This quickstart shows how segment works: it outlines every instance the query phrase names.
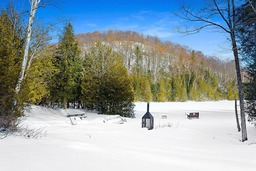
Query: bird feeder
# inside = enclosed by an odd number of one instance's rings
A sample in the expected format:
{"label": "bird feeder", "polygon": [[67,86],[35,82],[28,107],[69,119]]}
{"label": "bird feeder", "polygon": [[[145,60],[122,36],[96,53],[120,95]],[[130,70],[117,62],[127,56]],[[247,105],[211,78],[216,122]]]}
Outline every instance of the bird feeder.
{"label": "bird feeder", "polygon": [[154,127],[154,118],[149,111],[149,101],[147,104],[147,111],[143,117],[142,118],[142,128],[148,128],[148,130],[152,130]]}

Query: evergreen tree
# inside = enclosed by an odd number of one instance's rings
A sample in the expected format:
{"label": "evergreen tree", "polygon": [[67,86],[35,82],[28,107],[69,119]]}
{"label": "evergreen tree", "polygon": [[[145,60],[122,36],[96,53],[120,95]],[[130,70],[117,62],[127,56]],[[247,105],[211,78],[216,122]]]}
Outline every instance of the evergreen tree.
{"label": "evergreen tree", "polygon": [[233,80],[233,81],[228,83],[227,88],[227,99],[230,100],[234,100],[238,98],[238,92],[236,86],[235,80]]}
{"label": "evergreen tree", "polygon": [[74,103],[79,101],[79,97],[80,93],[79,91],[80,87],[80,82],[81,77],[82,65],[81,59],[79,55],[79,51],[78,44],[75,38],[73,27],[70,23],[68,23],[65,28],[62,36],[60,40],[54,63],[55,66],[58,70],[54,78],[54,84],[51,91],[52,91],[52,96],[55,101],[60,101],[64,108],[68,107],[69,103],[72,102]]}
{"label": "evergreen tree", "polygon": [[209,95],[209,99],[216,100],[219,98],[218,95],[218,78],[215,76],[210,76],[209,85],[209,91],[208,89]]}
{"label": "evergreen tree", "polygon": [[182,80],[180,75],[176,76],[172,79],[172,97],[173,101],[180,101],[182,96],[182,90],[183,92],[182,88],[183,84],[182,85]]}
{"label": "evergreen tree", "polygon": [[191,95],[191,91],[194,85],[195,77],[196,77],[194,72],[193,71],[189,71],[191,72],[184,75],[185,79],[185,83],[186,87],[187,95],[189,99],[192,99]]}
{"label": "evergreen tree", "polygon": [[166,84],[167,88],[166,93],[167,101],[172,101],[172,80],[170,79],[167,80],[167,86]]}
{"label": "evergreen tree", "polygon": [[101,88],[102,96],[102,100],[104,100],[108,107],[106,114],[118,114],[122,116],[132,117],[133,115],[133,105],[132,103],[134,99],[134,94],[132,86],[131,81],[128,76],[128,73],[121,58],[117,53],[113,53],[112,55],[107,58],[109,66],[104,75],[103,79],[103,83]]}
{"label": "evergreen tree", "polygon": [[26,101],[33,104],[46,103],[46,100],[49,101],[50,91],[50,87],[52,83],[52,79],[57,70],[56,69],[53,65],[53,57],[54,53],[56,50],[55,46],[49,46],[44,49],[42,53],[40,53],[40,56],[34,59],[31,66],[28,70],[27,72],[27,76],[25,78],[23,87],[21,91],[22,94],[23,92],[23,96],[27,96]]}
{"label": "evergreen tree", "polygon": [[136,67],[136,71],[137,75],[141,75],[142,73],[142,67],[143,59],[142,52],[139,46],[136,46],[135,50],[134,54],[135,53],[136,62],[136,66],[134,67]]}
{"label": "evergreen tree", "polygon": [[[195,84],[196,85],[193,85],[190,91],[190,100],[195,101],[199,101],[202,99],[200,98],[201,92],[196,88],[199,87]],[[197,82],[196,79],[195,82]]]}
{"label": "evergreen tree", "polygon": [[141,97],[142,101],[144,101],[148,102],[152,101],[153,97],[153,95],[151,91],[151,86],[150,82],[146,76],[147,75],[142,75],[140,78],[140,85]]}
{"label": "evergreen tree", "polygon": [[159,88],[157,96],[157,101],[161,102],[165,102],[167,98],[166,97],[166,93],[165,80],[163,78],[160,80],[159,87]]}
{"label": "evergreen tree", "polygon": [[17,96],[15,89],[18,82],[21,65],[21,57],[23,54],[23,45],[21,37],[21,33],[16,29],[7,13],[5,11],[1,11],[0,14],[0,127],[6,127],[4,128],[15,126],[17,118],[23,114],[22,111],[23,104],[20,96]]}
{"label": "evergreen tree", "polygon": [[141,98],[141,94],[140,85],[139,78],[136,72],[134,71],[136,70],[133,70],[131,78],[132,78],[133,87],[134,91],[135,101],[139,101],[143,100]]}
{"label": "evergreen tree", "polygon": [[247,101],[246,110],[247,114],[248,112],[248,117],[249,121],[256,123],[256,24],[255,26],[256,20],[256,15],[255,11],[256,7],[256,2],[255,0],[253,1],[247,1],[237,9],[237,13],[238,15],[236,17],[238,25],[237,29],[237,33],[240,44],[240,52],[242,55],[246,65],[246,70],[248,78],[248,82],[245,85],[245,97]]}
{"label": "evergreen tree", "polygon": [[96,46],[91,49],[90,53],[85,55],[85,59],[83,65],[82,79],[81,86],[81,91],[82,95],[81,100],[84,106],[84,108],[91,110],[96,109],[100,96],[100,88],[102,80],[102,72],[101,68],[102,62],[98,55],[99,48],[99,44],[96,45]]}
{"label": "evergreen tree", "polygon": [[82,83],[82,91],[83,97],[82,99],[86,107],[96,109],[99,113],[110,114],[118,114],[122,116],[133,117],[133,106],[134,94],[133,90],[132,83],[128,75],[128,72],[122,60],[121,56],[114,52],[112,50],[110,47],[106,46],[101,43],[97,43],[90,51],[85,60],[84,67]]}
{"label": "evergreen tree", "polygon": [[159,89],[160,83],[157,82],[155,83],[150,82],[151,86],[151,90],[153,98],[152,99],[153,101],[157,101]]}
{"label": "evergreen tree", "polygon": [[187,90],[185,86],[184,85],[181,89],[181,96],[179,101],[180,101],[184,102],[188,100],[188,96],[186,95],[188,95]]}
{"label": "evergreen tree", "polygon": [[203,100],[201,101],[206,100],[204,97],[204,93],[206,90],[203,78],[202,77],[198,77],[196,80],[197,90],[196,88],[198,100]]}

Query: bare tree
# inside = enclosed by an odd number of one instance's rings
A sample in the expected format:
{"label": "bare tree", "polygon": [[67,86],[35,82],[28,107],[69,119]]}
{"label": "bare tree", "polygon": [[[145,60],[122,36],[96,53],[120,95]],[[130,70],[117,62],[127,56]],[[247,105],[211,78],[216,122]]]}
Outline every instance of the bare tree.
{"label": "bare tree", "polygon": [[202,1],[204,6],[200,10],[195,10],[189,6],[184,3],[181,5],[181,9],[178,15],[181,18],[189,22],[193,22],[196,26],[193,28],[186,26],[185,30],[181,30],[181,32],[189,34],[198,33],[203,29],[209,27],[215,28],[219,29],[228,35],[230,39],[234,58],[236,71],[239,96],[241,115],[242,141],[247,141],[247,135],[246,122],[244,104],[244,93],[243,89],[241,76],[239,59],[238,52],[236,37],[236,5],[239,3],[234,0],[210,0],[208,1]]}
{"label": "bare tree", "polygon": [[24,79],[26,68],[27,67],[28,55],[30,44],[32,32],[32,27],[33,25],[36,12],[39,7],[45,7],[45,6],[50,4],[51,0],[45,0],[41,2],[41,0],[29,0],[30,6],[29,18],[28,23],[26,34],[26,39],[24,47],[25,47],[23,59],[22,66],[20,74],[20,77],[17,84],[16,89],[16,93],[19,93],[23,79]]}
{"label": "bare tree", "polygon": [[[41,55],[45,48],[48,44],[51,39],[52,41],[52,36],[49,35],[49,33],[55,29],[56,25],[65,21],[67,21],[63,19],[63,20],[56,21],[58,22],[48,24],[47,26],[38,24],[37,26],[36,24],[36,29],[33,29],[33,32],[31,36],[30,47],[30,55],[29,59],[27,63],[26,70],[28,70],[31,66],[33,60]],[[26,77],[27,73],[23,76]]]}
{"label": "bare tree", "polygon": [[28,55],[29,47],[30,42],[32,33],[32,27],[34,20],[35,14],[38,8],[39,4],[41,0],[30,0],[30,8],[29,19],[27,29],[25,45],[24,57],[23,58],[22,66],[19,81],[18,79],[18,83],[16,87],[16,92],[17,94],[20,90],[22,82],[23,81],[26,68],[28,59]]}

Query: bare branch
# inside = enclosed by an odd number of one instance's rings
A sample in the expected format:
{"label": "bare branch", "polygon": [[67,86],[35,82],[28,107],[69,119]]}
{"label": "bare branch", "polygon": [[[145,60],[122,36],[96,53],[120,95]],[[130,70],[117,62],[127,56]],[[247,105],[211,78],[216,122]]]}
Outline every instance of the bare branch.
{"label": "bare branch", "polygon": [[[206,16],[202,16],[202,14],[198,14],[193,11],[194,10],[188,7],[185,7],[185,5],[183,5],[180,12],[180,16],[178,13],[178,17],[187,21],[192,22],[205,23],[204,25],[200,26],[199,26],[195,29],[187,30],[184,32],[189,33],[198,32],[202,30],[204,28],[213,26],[214,27],[220,28],[222,30],[228,33],[230,33],[230,30],[222,25],[216,22],[214,22],[207,18],[211,18],[215,15],[218,14],[225,18],[222,13],[220,9],[218,8],[217,9],[218,12],[213,12],[210,14]],[[212,9],[209,11],[216,11],[216,9]],[[227,20],[224,22],[228,23],[228,21]],[[226,25],[230,26],[228,24]],[[218,7],[218,5],[216,6]]]}
{"label": "bare branch", "polygon": [[[213,2],[213,5],[210,5],[197,11],[197,13],[195,12],[190,8],[183,6],[182,5],[182,10],[179,16],[181,18],[185,20],[190,22],[203,23],[203,25],[198,26],[197,25],[195,29],[186,30],[186,33],[190,33],[188,32],[191,31],[195,33],[198,32],[204,28],[210,26],[219,28],[223,30],[227,33],[229,34],[231,42],[233,54],[234,55],[236,72],[237,77],[237,81],[239,96],[241,116],[242,136],[242,141],[246,141],[247,139],[246,118],[245,119],[244,97],[244,93],[242,83],[240,67],[240,63],[238,53],[238,48],[236,40],[236,20],[235,15],[236,9],[234,0],[226,0],[226,2],[224,8],[225,9],[221,9],[220,0],[217,4],[217,0],[212,0],[207,2]],[[211,20],[216,16],[220,17],[223,20],[226,25],[220,24]]]}
{"label": "bare branch", "polygon": [[186,27],[185,30],[181,30],[180,28],[177,29],[179,33],[190,35],[198,33],[203,29],[207,27],[211,27],[213,25],[211,24],[207,24],[203,25],[199,27],[197,27],[193,29]]}
{"label": "bare branch", "polygon": [[252,8],[255,13],[256,13],[256,9],[255,8],[250,0],[248,0],[248,2]]}
{"label": "bare branch", "polygon": [[[32,43],[31,44],[30,46],[31,52],[30,58],[28,62],[27,70],[29,69],[33,60],[34,59],[38,57],[44,49],[45,46],[47,46],[47,44],[52,38],[53,37],[49,36],[49,33],[54,30],[57,25],[67,20],[60,20],[56,22],[55,23],[49,24],[47,28],[45,28],[41,26],[37,26],[37,28],[38,29],[34,30]],[[25,76],[26,78],[26,75]]]}
{"label": "bare branch", "polygon": [[[215,6],[218,12],[218,13],[227,25],[230,29],[231,25],[230,24],[228,21],[225,17],[220,9],[218,4],[217,4],[216,0],[213,0]],[[228,13],[229,15],[229,9],[231,8],[226,9],[226,10]]]}

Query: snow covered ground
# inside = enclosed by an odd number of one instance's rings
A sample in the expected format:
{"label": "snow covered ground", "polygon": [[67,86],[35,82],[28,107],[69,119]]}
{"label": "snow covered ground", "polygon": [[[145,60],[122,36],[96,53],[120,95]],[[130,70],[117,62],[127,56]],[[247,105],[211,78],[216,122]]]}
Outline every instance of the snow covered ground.
{"label": "snow covered ground", "polygon": [[[104,171],[198,171],[255,171],[256,167],[256,162],[255,158],[256,150],[256,130],[252,125],[248,124],[248,134],[249,140],[245,142],[240,142],[241,134],[237,132],[236,128],[234,110],[234,102],[228,101],[223,101],[219,102],[184,102],[162,103],[150,103],[150,111],[155,119],[155,125],[153,130],[141,129],[141,117],[146,113],[146,103],[136,103],[135,112],[137,118],[131,119],[125,117],[124,124],[118,124],[122,118],[117,116],[112,116],[98,115],[92,112],[86,112],[87,118],[72,120],[75,125],[71,124],[70,119],[65,115],[75,113],[82,113],[82,110],[74,110],[52,109],[36,106],[32,106],[30,110],[26,112],[26,116],[23,120],[23,125],[27,125],[28,129],[39,130],[38,139],[26,138],[19,136],[10,136],[4,139],[0,140],[0,171],[7,171]],[[200,119],[186,119],[185,112],[200,111]],[[167,119],[162,119],[162,115],[166,115]]]}

